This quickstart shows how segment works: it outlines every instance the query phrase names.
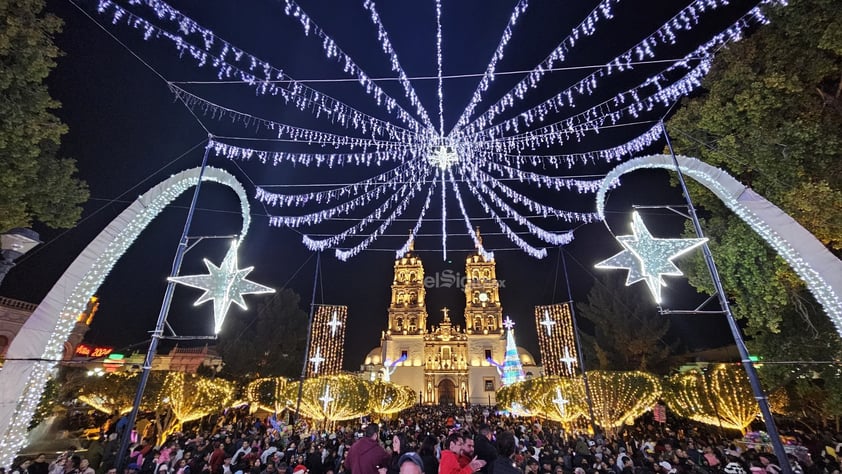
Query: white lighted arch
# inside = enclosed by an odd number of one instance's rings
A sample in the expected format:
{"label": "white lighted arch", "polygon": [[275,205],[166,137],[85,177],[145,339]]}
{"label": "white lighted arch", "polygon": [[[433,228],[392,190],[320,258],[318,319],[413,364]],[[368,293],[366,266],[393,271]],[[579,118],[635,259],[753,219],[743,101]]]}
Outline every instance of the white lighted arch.
{"label": "white lighted arch", "polygon": [[[174,199],[198,183],[199,167],[179,173],[160,183],[138,198],[109,224],[82,252],[68,268],[28,319],[14,339],[6,355],[6,360],[0,374],[0,462],[0,466],[9,466],[25,441],[27,429],[50,372],[61,358],[64,346],[79,314],[84,311],[88,301],[102,283],[114,265],[151,221]],[[243,219],[240,241],[245,237],[250,223],[250,208],[245,190],[235,177],[224,170],[207,167],[201,180],[222,184],[231,188],[239,197]]]}
{"label": "white lighted arch", "polygon": [[[805,283],[816,299],[821,304],[836,328],[838,333],[842,336],[842,262],[826,249],[824,245],[809,232],[779,208],[722,170],[691,157],[677,156],[682,172],[708,188],[729,208],[744,221],[774,249],[793,269]],[[604,210],[606,193],[621,175],[635,170],[657,168],[674,170],[675,166],[671,156],[662,154],[632,159],[618,166],[608,173],[602,182],[596,197],[597,211],[601,218],[605,219]]]}

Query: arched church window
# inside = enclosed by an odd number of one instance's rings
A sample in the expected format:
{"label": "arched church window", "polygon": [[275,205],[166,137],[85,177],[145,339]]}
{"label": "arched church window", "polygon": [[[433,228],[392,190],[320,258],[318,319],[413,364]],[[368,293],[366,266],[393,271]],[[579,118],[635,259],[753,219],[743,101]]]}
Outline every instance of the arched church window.
{"label": "arched church window", "polygon": [[478,280],[480,276],[479,270],[476,270],[476,269],[472,271],[472,277],[474,280]]}
{"label": "arched church window", "polygon": [[411,292],[409,295],[409,303],[412,304],[417,304],[418,300],[418,297],[416,292]]}
{"label": "arched church window", "polygon": [[482,318],[479,316],[478,316],[474,318],[474,323],[473,325],[475,329],[480,330],[481,330],[482,326]]}
{"label": "arched church window", "polygon": [[417,277],[415,272],[410,272],[409,277],[409,281],[411,282],[415,282]]}
{"label": "arched church window", "polygon": [[403,322],[403,318],[397,318],[396,321],[396,328],[400,330],[401,328],[402,330]]}
{"label": "arched church window", "polygon": [[483,278],[486,279],[490,279],[490,271],[489,269],[485,269],[483,272]]}
{"label": "arched church window", "polygon": [[479,298],[480,292],[478,291],[474,291],[472,297],[473,304],[474,303],[479,303]]}

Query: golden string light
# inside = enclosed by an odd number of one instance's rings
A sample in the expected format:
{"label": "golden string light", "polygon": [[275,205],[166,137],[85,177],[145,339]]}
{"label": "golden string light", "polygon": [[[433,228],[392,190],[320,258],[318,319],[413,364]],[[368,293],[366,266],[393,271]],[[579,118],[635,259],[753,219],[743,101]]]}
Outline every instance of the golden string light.
{"label": "golden string light", "polygon": [[625,423],[629,423],[652,407],[662,395],[662,384],[656,376],[645,372],[637,371],[622,372],[610,371],[588,371],[588,378],[594,412],[595,422],[604,429],[609,430],[620,426]]}
{"label": "golden string light", "polygon": [[341,371],[343,362],[345,333],[347,318],[347,306],[335,305],[321,305],[316,308],[312,329],[311,340],[307,353],[306,377],[310,378],[325,375],[337,374]]}
{"label": "golden string light", "polygon": [[279,413],[284,409],[285,405],[283,398],[283,392],[288,383],[288,379],[281,377],[267,377],[265,378],[259,378],[249,383],[245,389],[246,400],[251,406],[275,413]]}
{"label": "golden string light", "polygon": [[[76,398],[84,403],[99,411],[110,415],[116,412],[122,413],[128,413],[132,408],[138,382],[138,374],[129,372],[114,372],[101,377],[88,377]],[[164,376],[160,373],[152,373],[149,380],[141,402],[141,410],[154,410],[157,404],[158,396]]]}
{"label": "golden string light", "polygon": [[743,433],[761,412],[755,399],[745,372],[740,365],[716,364],[705,372],[694,370],[672,376],[669,380],[670,389],[665,393],[666,400],[672,410],[679,415],[700,422],[713,425],[720,425],[725,428],[739,430]]}
{"label": "golden string light", "polygon": [[572,314],[568,303],[557,304],[535,307],[536,326],[538,330],[538,339],[541,358],[545,374],[572,377],[576,376],[579,370],[578,357],[578,350],[576,346]]}
{"label": "golden string light", "polygon": [[217,378],[210,378],[179,372],[168,372],[159,393],[157,406],[161,408],[169,408],[174,418],[163,431],[163,436],[175,431],[186,422],[196,420],[226,407],[232,401],[234,387],[231,382]]}
{"label": "golden string light", "polygon": [[[300,414],[307,418],[314,420],[340,421],[355,418],[369,413],[369,392],[365,381],[354,375],[341,374],[305,378],[303,383],[300,410]],[[294,410],[298,395],[298,384],[288,384],[282,393],[283,401],[287,408]],[[331,386],[329,392],[332,399],[329,404],[323,403],[327,386]]]}
{"label": "golden string light", "polygon": [[369,395],[369,409],[371,413],[382,416],[387,416],[411,407],[415,405],[416,401],[415,391],[409,387],[379,380],[366,382]]}

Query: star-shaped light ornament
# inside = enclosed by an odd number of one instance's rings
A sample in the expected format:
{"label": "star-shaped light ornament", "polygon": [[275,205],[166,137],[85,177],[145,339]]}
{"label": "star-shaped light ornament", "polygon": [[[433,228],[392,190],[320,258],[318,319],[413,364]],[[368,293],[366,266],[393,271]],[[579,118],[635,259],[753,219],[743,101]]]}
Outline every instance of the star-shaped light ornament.
{"label": "star-shaped light ornament", "polygon": [[238,245],[235,240],[231,246],[220,266],[216,266],[207,259],[203,260],[210,274],[171,277],[167,280],[200,289],[206,291],[194,303],[194,307],[213,299],[214,309],[214,333],[219,333],[231,304],[235,303],[243,309],[248,309],[242,295],[249,294],[275,293],[274,289],[247,280],[246,276],[252,271],[254,267],[239,269],[237,255]]}
{"label": "star-shaped light ornament", "polygon": [[661,287],[666,285],[663,276],[679,276],[683,275],[679,268],[673,263],[673,259],[705,243],[707,238],[681,239],[673,239],[655,238],[646,227],[638,213],[634,212],[632,218],[632,235],[616,236],[617,241],[623,246],[624,250],[617,254],[595,265],[596,269],[628,269],[626,287],[644,279],[657,304],[661,304]]}

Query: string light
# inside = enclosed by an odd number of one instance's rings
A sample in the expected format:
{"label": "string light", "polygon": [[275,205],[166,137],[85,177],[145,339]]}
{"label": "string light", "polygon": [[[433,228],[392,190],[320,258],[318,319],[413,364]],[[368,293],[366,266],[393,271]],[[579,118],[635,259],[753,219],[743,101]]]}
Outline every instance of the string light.
{"label": "string light", "polygon": [[651,374],[638,371],[621,372],[599,371],[589,371],[587,373],[596,424],[606,429],[618,427],[625,423],[629,423],[652,407],[660,398],[662,391],[662,387],[658,378]]}
{"label": "string light", "polygon": [[[178,33],[169,32],[109,0],[99,0],[97,10],[100,15],[111,14],[113,24],[122,22],[143,34],[144,40],[157,39],[168,40],[177,50],[180,58],[187,57],[193,59],[198,67],[209,66],[215,68],[219,79],[236,77],[254,87],[259,95],[280,95],[284,100],[302,111],[308,111],[318,118],[322,115],[331,117],[333,123],[346,127],[358,129],[365,133],[370,129],[389,129],[395,126],[353,108],[342,102],[293,79],[278,68],[240,49],[216,35],[162,0],[129,0],[129,5],[145,7],[151,10],[159,20],[168,21],[177,25]],[[392,99],[383,94],[377,104],[384,104],[387,112],[392,113],[415,131],[419,130],[418,123]],[[201,46],[194,45],[187,39],[193,36],[200,38]],[[375,92],[380,88],[366,87]]]}
{"label": "string light", "polygon": [[163,440],[168,435],[180,429],[181,425],[189,421],[197,420],[227,407],[233,399],[234,389],[233,383],[219,378],[209,378],[181,372],[168,372],[159,394],[158,407],[169,407],[174,417],[170,426],[164,428],[160,436]]}
{"label": "string light", "polygon": [[[367,93],[373,96],[378,105],[384,104],[389,112],[395,109],[399,111],[398,117],[407,123],[416,122],[398,103],[380,88],[377,83],[371,80],[360,67],[356,65],[352,58],[341,50],[333,39],[311,19],[297,3],[292,0],[285,0],[285,14],[298,19],[308,37],[312,31],[313,35],[322,40],[322,47],[328,59],[337,58],[343,65],[344,72],[354,76]],[[420,101],[409,83],[407,76],[401,67],[396,54],[392,48],[385,29],[380,21],[373,1],[367,0],[363,5],[371,14],[371,19],[378,28],[378,38],[381,42],[382,49],[390,56],[392,70],[398,73],[406,95],[426,126],[432,126],[429,118]]]}
{"label": "string light", "polygon": [[[347,374],[323,375],[323,376],[305,378],[301,390],[300,414],[312,420],[319,420],[336,421],[357,418],[369,413],[369,392],[365,381],[356,376]],[[283,395],[287,408],[293,410],[295,409],[299,388],[298,384],[289,384],[284,391]],[[326,393],[331,400],[327,404],[324,399]]]}
{"label": "string light", "polygon": [[[16,403],[3,410],[10,410],[4,419],[9,421],[0,427],[0,465],[10,465],[25,442],[30,420],[38,404],[45,384],[57,360],[61,360],[65,343],[79,315],[86,307],[90,298],[97,290],[116,263],[153,219],[170,203],[184,192],[198,183],[199,169],[195,168],[179,173],[160,183],[141,196],[111,222],[78,256],[29,318],[54,327],[46,339],[40,330],[34,344],[30,342],[26,348],[14,343],[10,346],[4,367],[0,374],[0,383],[7,387],[17,387]],[[250,208],[245,190],[235,177],[224,170],[208,167],[202,177],[203,181],[215,182],[233,189],[240,201],[243,224],[240,234],[241,242],[247,233],[250,222]],[[25,341],[30,330],[25,325],[15,340]]]}
{"label": "string light", "polygon": [[442,38],[441,15],[442,7],[441,0],[436,0],[435,4],[436,12],[436,46],[437,68],[437,74],[438,84],[437,88],[439,115],[439,136],[444,138],[443,97],[443,87],[442,52]]}
{"label": "string light", "polygon": [[284,409],[283,396],[283,392],[289,382],[288,379],[281,377],[265,377],[252,380],[246,387],[245,393],[247,402],[252,406],[274,413],[279,413]]}
{"label": "string light", "polygon": [[386,416],[398,413],[415,405],[416,401],[415,392],[412,388],[405,386],[378,380],[368,382],[368,390],[370,402],[369,407],[369,411],[379,416]]}
{"label": "string light", "polygon": [[[842,290],[842,263],[826,249],[824,245],[784,212],[762,197],[758,195],[724,171],[692,158],[677,156],[682,172],[710,190],[730,209],[745,222],[781,256],[804,282],[836,327],[838,333],[842,336],[842,299],[839,295]],[[596,198],[597,213],[604,217],[605,210],[606,182],[612,182],[628,172],[640,169],[675,169],[670,155],[654,155],[631,160],[616,167],[606,176]]]}
{"label": "string light", "polygon": [[648,230],[637,212],[632,213],[632,235],[624,235],[616,236],[616,240],[623,246],[624,250],[617,254],[595,265],[595,268],[606,269],[628,269],[626,287],[642,280],[646,283],[656,303],[661,304],[661,287],[666,285],[663,276],[680,276],[684,273],[673,263],[674,259],[707,242],[707,238],[673,239],[655,238]]}
{"label": "string light", "polygon": [[576,376],[578,367],[577,351],[571,310],[568,303],[560,303],[556,304],[535,307],[535,316],[537,324],[545,326],[547,330],[538,332],[538,340],[540,353],[545,375],[571,377]]}
{"label": "string light", "polygon": [[311,332],[311,343],[307,352],[307,360],[311,362],[305,372],[305,377],[313,377],[319,375],[332,375],[337,374],[341,371],[344,358],[345,331],[349,307],[341,305],[320,305],[316,307]]}
{"label": "string light", "polygon": [[364,0],[363,7],[369,11],[371,20],[377,28],[377,34],[378,38],[381,42],[382,50],[390,57],[391,70],[398,73],[398,78],[404,90],[405,96],[416,109],[416,113],[421,117],[423,123],[429,128],[434,128],[428,115],[410,82],[406,73],[401,66],[396,53],[392,46],[388,33],[381,21],[373,0]]}
{"label": "string light", "polygon": [[715,364],[706,372],[694,370],[672,376],[669,380],[670,390],[665,391],[665,397],[670,409],[679,415],[702,423],[720,426],[724,428],[738,430],[744,433],[750,425],[761,414],[744,370],[739,365]]}

